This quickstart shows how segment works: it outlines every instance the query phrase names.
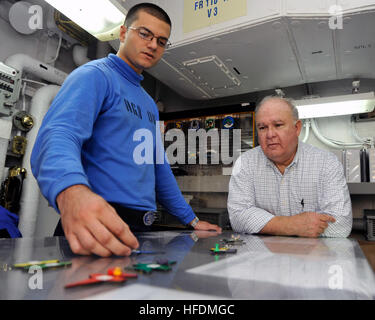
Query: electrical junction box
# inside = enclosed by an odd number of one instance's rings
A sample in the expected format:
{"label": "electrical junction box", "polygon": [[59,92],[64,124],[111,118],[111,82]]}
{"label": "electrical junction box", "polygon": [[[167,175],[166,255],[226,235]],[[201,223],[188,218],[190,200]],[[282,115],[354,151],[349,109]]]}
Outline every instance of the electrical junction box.
{"label": "electrical junction box", "polygon": [[375,210],[365,209],[364,211],[364,215],[366,230],[366,237],[368,241],[375,241]]}
{"label": "electrical junction box", "polygon": [[373,183],[375,182],[375,148],[371,148],[368,150],[369,162],[369,181]]}
{"label": "electrical junction box", "polygon": [[13,110],[15,102],[19,99],[20,92],[21,86],[21,75],[19,71],[8,66],[0,62],[0,116],[9,116],[13,114]]}
{"label": "electrical junction box", "polygon": [[361,182],[361,169],[360,162],[361,164],[360,157],[360,150],[359,150],[353,149],[355,150],[343,150],[344,154],[343,158],[344,162],[344,167],[346,179],[348,183],[359,182]]}

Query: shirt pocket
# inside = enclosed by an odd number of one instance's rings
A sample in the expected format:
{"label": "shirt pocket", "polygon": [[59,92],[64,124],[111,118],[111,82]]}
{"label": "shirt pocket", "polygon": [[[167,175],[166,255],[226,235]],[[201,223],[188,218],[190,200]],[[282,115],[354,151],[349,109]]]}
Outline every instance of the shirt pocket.
{"label": "shirt pocket", "polygon": [[319,207],[318,205],[317,196],[316,192],[314,192],[313,188],[303,187],[299,187],[301,188],[295,188],[291,193],[290,204],[291,202],[291,208],[295,213],[310,212],[316,212]]}

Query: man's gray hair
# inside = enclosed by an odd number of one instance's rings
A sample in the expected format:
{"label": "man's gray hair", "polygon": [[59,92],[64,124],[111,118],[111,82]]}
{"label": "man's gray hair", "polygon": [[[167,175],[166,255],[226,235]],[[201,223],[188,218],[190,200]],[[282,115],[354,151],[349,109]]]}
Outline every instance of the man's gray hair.
{"label": "man's gray hair", "polygon": [[293,99],[280,97],[278,96],[265,96],[256,107],[255,112],[255,119],[257,114],[257,113],[262,106],[267,102],[270,100],[278,100],[284,102],[288,105],[290,109],[294,120],[298,122],[299,118],[298,110],[294,104],[294,103]]}

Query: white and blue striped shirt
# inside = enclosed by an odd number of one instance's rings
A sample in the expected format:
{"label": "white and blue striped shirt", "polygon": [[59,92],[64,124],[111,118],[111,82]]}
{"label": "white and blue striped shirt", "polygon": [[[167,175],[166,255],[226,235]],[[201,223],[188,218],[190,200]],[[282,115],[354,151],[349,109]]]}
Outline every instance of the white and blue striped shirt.
{"label": "white and blue striped shirt", "polygon": [[275,216],[289,216],[309,211],[313,212],[329,214],[335,218],[336,222],[330,223],[321,236],[326,237],[346,237],[350,234],[352,226],[352,211],[350,197],[342,165],[333,153],[299,142],[297,152],[292,162],[285,170],[284,175],[280,172],[274,163],[266,157],[261,148],[257,147],[244,153],[237,159],[229,185],[228,210],[231,224],[234,231],[246,233],[257,233]]}

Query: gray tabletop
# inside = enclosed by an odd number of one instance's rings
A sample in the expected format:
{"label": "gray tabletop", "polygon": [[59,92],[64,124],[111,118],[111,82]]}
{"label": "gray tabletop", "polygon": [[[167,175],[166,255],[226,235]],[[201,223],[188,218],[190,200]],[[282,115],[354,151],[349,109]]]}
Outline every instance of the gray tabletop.
{"label": "gray tabletop", "polygon": [[[163,251],[157,254],[135,254],[129,257],[100,258],[93,256],[77,256],[72,253],[64,237],[4,239],[0,240],[0,299],[123,299],[168,300],[273,299],[375,299],[375,281],[374,274],[356,240],[350,239],[314,239],[287,237],[240,235],[245,244],[233,246],[237,249],[237,254],[215,255],[209,252],[218,243],[223,247],[222,239],[229,239],[233,233],[226,231],[219,235],[210,232],[172,231],[137,233],[141,250]],[[170,272],[154,271],[150,274],[138,273],[138,278],[128,280],[123,284],[103,283],[73,288],[63,288],[66,284],[89,278],[92,273],[106,273],[108,269],[114,267],[129,268],[136,263],[154,262],[159,258],[176,261]],[[42,270],[39,274],[13,268],[13,264],[28,261],[57,259],[61,261],[72,261],[72,265],[68,267]]]}

